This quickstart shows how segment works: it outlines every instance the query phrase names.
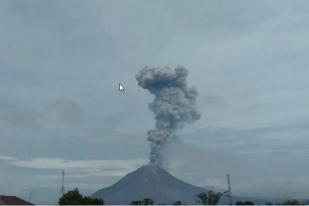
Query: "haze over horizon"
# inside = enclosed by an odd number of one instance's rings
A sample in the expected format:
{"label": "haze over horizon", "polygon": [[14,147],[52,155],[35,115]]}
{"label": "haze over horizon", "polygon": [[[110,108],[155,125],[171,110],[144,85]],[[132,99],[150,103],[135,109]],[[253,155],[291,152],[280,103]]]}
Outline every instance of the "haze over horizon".
{"label": "haze over horizon", "polygon": [[[153,96],[138,86],[135,76],[144,66],[183,66],[189,71],[188,82],[197,88],[199,95],[197,103],[202,118],[179,131],[177,142],[168,145],[164,168],[178,178],[195,185],[226,189],[226,173],[231,174],[233,194],[240,196],[282,198],[308,198],[309,188],[309,138],[309,97],[307,89],[309,85],[309,63],[306,57],[309,47],[307,39],[309,34],[309,2],[304,0],[292,1],[281,0],[189,1],[175,0],[165,1],[161,0],[145,2],[141,0],[123,1],[107,0],[103,1],[61,0],[1,0],[0,5],[0,130],[0,193],[16,195],[28,199],[31,192],[33,203],[55,203],[60,194],[61,170],[66,169],[65,189],[77,187],[85,194],[90,194],[115,182],[128,173],[147,163],[150,150],[146,132],[155,126],[154,114],[148,109],[148,104],[153,101]],[[125,93],[117,92],[119,81],[127,88]]]}

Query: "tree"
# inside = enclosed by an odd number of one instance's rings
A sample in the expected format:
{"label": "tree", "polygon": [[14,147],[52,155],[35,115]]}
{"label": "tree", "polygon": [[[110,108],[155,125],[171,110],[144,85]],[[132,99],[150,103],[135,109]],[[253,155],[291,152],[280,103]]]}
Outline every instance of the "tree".
{"label": "tree", "polygon": [[85,196],[83,200],[83,204],[86,205],[104,205],[104,201],[100,199],[94,198],[92,198]]}
{"label": "tree", "polygon": [[173,205],[182,205],[182,202],[181,201],[177,201],[172,204]]}
{"label": "tree", "polygon": [[153,205],[154,203],[154,201],[152,199],[148,198],[144,198],[144,200],[138,201],[132,201],[130,205]]}
{"label": "tree", "polygon": [[250,201],[246,201],[242,202],[243,201],[238,201],[237,200],[236,205],[256,205],[254,203]]}
{"label": "tree", "polygon": [[211,190],[210,190],[208,191],[206,192],[208,193],[203,192],[197,195],[198,199],[199,197],[198,203],[200,203],[204,205],[214,205],[218,204],[219,201],[222,195],[222,193],[217,193]]}
{"label": "tree", "polygon": [[301,204],[298,200],[294,199],[292,200],[286,200],[286,201],[281,204],[283,205],[301,205]]}
{"label": "tree", "polygon": [[143,201],[144,204],[142,205],[153,205],[154,203],[154,201],[153,200],[149,198],[145,198]]}
{"label": "tree", "polygon": [[132,205],[143,205],[141,203],[143,202],[141,201],[133,201],[129,204]]}
{"label": "tree", "polygon": [[66,193],[61,197],[60,196],[59,202],[58,200],[59,205],[103,205],[104,203],[104,201],[96,198],[92,198],[85,196],[81,195],[78,189],[76,187],[76,189],[69,191]]}

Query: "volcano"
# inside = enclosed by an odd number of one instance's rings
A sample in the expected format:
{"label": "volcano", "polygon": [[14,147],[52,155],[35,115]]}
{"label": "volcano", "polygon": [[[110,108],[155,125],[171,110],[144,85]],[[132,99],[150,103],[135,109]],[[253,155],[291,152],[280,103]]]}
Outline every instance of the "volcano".
{"label": "volcano", "polygon": [[106,204],[129,204],[133,201],[139,200],[143,200],[145,198],[149,198],[153,200],[155,204],[171,204],[177,201],[181,201],[183,205],[184,204],[197,204],[197,194],[208,191],[207,189],[195,186],[185,182],[175,177],[160,167],[156,166],[149,165],[145,165],[130,173],[125,176],[113,185],[109,187],[101,189],[93,194],[92,197],[103,199]]}

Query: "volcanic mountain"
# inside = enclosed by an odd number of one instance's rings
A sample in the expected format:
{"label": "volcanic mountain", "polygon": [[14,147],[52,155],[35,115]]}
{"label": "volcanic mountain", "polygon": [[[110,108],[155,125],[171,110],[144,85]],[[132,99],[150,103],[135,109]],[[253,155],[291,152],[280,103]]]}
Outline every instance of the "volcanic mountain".
{"label": "volcanic mountain", "polygon": [[177,201],[180,201],[184,204],[197,204],[197,194],[204,192],[208,189],[203,188],[195,186],[178,179],[163,169],[157,166],[145,165],[130,173],[125,176],[113,185],[109,187],[100,190],[94,193],[92,197],[103,199],[106,204],[129,204],[133,201],[139,200],[143,200],[145,198],[150,198],[157,204],[171,204]]}

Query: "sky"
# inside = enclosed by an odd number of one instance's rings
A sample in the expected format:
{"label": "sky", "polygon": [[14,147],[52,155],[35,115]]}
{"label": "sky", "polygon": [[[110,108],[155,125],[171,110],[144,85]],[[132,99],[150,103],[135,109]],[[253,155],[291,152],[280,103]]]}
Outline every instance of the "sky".
{"label": "sky", "polygon": [[[106,0],[102,1],[70,0],[63,1],[57,0],[1,0],[0,6],[0,194],[16,195],[36,203],[55,203],[60,194],[62,169],[66,170],[65,181],[66,190],[77,187],[85,194],[91,194],[114,183],[126,174],[147,163],[150,149],[147,139],[147,131],[154,128],[154,115],[147,107],[154,97],[136,84],[135,75],[145,66],[183,66],[189,70],[188,83],[196,87],[199,93],[197,102],[202,118],[178,131],[178,139],[169,143],[165,152],[167,171],[179,178],[195,185],[222,190],[226,189],[226,174],[230,173],[233,193],[240,196],[281,198],[308,198],[309,188],[309,92],[309,75],[307,55],[309,51],[309,2],[300,0],[204,1],[161,0],[153,1],[134,0],[130,1]],[[117,91],[120,81],[126,88],[125,94]]]}

